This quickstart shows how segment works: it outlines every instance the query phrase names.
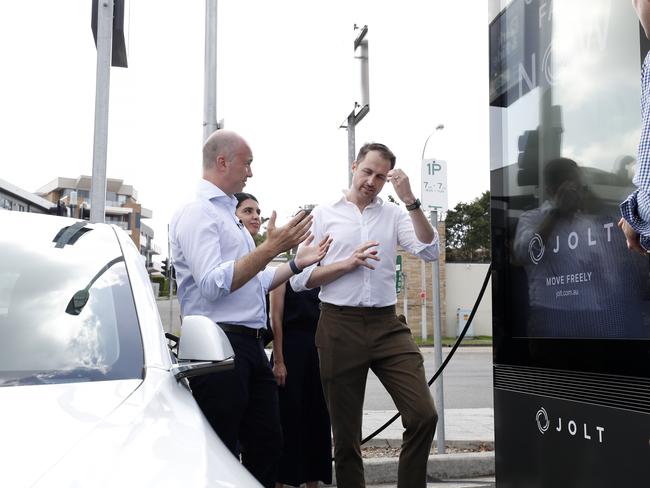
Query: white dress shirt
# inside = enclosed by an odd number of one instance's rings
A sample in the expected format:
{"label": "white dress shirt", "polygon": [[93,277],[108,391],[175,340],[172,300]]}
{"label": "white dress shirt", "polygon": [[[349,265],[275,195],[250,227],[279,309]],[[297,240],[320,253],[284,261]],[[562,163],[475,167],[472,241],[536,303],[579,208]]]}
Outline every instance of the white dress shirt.
{"label": "white dress shirt", "polygon": [[277,268],[267,267],[240,288],[231,293],[234,266],[234,262],[256,249],[250,234],[235,215],[237,200],[203,178],[199,185],[196,199],[176,212],[170,224],[171,248],[178,286],[178,294],[182,316],[193,315],[204,315],[216,322],[238,324],[253,328],[266,328],[266,297]]}
{"label": "white dress shirt", "polygon": [[[434,240],[429,244],[421,243],[416,236],[412,221],[402,207],[392,203],[384,203],[379,197],[361,212],[355,204],[348,201],[345,195],[331,204],[317,206],[312,212],[313,218],[312,232],[316,243],[327,234],[334,239],[321,265],[325,265],[346,259],[362,244],[368,241],[380,242],[376,248],[380,261],[368,259],[368,263],[374,266],[374,270],[361,266],[331,282],[321,286],[320,301],[342,306],[381,307],[396,304],[395,273],[397,249],[399,244],[409,252],[427,261],[437,260],[439,253],[439,241],[437,232],[434,228]],[[307,289],[306,284],[316,264],[291,278],[291,284],[296,291]]]}

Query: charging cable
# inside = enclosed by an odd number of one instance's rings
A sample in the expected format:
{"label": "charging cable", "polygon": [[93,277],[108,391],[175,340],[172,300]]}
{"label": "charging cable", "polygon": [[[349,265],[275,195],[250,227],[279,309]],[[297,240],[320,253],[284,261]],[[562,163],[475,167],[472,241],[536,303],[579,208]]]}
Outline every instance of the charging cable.
{"label": "charging cable", "polygon": [[[463,339],[477,311],[482,299],[491,275],[491,267],[489,267],[482,286],[466,324],[451,350],[440,367],[428,382],[430,387],[444,369],[453,356]],[[361,441],[362,445],[375,437],[400,417],[401,413],[397,413],[383,425],[381,427]]]}

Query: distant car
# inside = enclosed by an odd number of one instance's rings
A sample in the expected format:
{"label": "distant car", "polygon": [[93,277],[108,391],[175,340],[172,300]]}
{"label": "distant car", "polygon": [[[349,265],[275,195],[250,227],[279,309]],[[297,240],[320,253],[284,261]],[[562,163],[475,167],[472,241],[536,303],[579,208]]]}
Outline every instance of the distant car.
{"label": "distant car", "polygon": [[45,215],[0,211],[0,485],[10,487],[260,487],[218,438],[192,397],[186,377],[232,367],[232,349],[224,333],[205,317],[186,317],[177,360],[169,350],[143,260],[130,238],[119,227]]}

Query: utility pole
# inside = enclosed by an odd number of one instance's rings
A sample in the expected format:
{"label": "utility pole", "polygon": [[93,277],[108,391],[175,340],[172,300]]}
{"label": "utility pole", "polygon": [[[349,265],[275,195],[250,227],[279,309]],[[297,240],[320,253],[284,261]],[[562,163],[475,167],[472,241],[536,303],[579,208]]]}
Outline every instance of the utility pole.
{"label": "utility pole", "polygon": [[113,21],[114,4],[113,0],[96,0],[97,16],[97,34],[96,38],[97,50],[96,83],[95,115],[91,196],[90,222],[104,222],[105,218],[106,190],[106,174],[107,152],[109,96],[110,80],[110,72],[112,53]]}
{"label": "utility pole", "polygon": [[[354,101],[354,105],[352,110],[340,128],[346,128],[348,135],[348,187],[351,183],[352,179],[352,165],[356,156],[356,145],[355,134],[356,126],[365,116],[369,111],[369,60],[368,41],[366,37],[368,30],[368,26],[364,25],[354,41],[354,55],[359,70],[358,75],[359,80],[357,100]],[[354,29],[356,30],[360,28],[355,24]]]}
{"label": "utility pole", "polygon": [[105,218],[106,192],[106,179],[109,101],[110,83],[110,66],[123,67],[128,67],[124,28],[125,6],[124,0],[92,0],[91,26],[95,40],[97,53],[95,114],[93,157],[90,202],[90,222],[104,222]]}
{"label": "utility pole", "polygon": [[217,20],[218,0],[206,0],[205,23],[205,49],[204,72],[204,110],[203,133],[203,141],[205,141],[213,132],[219,128],[216,111],[217,95]]}

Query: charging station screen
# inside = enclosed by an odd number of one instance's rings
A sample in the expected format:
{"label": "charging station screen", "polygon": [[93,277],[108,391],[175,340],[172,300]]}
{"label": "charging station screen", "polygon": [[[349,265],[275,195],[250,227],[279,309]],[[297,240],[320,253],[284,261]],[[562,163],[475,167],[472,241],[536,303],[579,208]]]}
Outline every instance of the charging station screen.
{"label": "charging station screen", "polygon": [[492,177],[494,264],[500,274],[494,280],[504,326],[509,337],[541,338],[650,339],[650,286],[648,257],[630,252],[618,224],[620,217],[619,205],[635,188],[633,184],[640,127],[640,54],[638,22],[629,2],[513,0],[490,25],[490,76],[491,170]]}

